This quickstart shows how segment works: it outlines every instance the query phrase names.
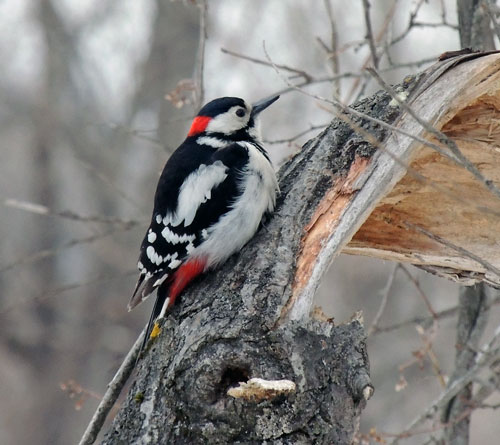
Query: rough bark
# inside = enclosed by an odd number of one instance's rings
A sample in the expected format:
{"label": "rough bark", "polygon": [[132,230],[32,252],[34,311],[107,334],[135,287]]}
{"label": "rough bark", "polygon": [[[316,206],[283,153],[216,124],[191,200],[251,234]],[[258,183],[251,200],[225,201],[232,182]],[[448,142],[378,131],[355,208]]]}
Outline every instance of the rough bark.
{"label": "rough bark", "polygon": [[[189,288],[166,319],[159,337],[153,341],[139,365],[136,379],[103,444],[139,443],[290,443],[343,444],[352,443],[362,408],[372,392],[362,323],[359,317],[347,324],[336,326],[330,320],[309,318],[314,291],[329,261],[339,254],[382,197],[404,176],[405,168],[367,142],[344,121],[336,119],[323,133],[309,142],[279,172],[281,192],[274,215],[240,254],[232,258],[220,269],[201,278]],[[271,380],[287,379],[296,384],[296,393],[255,400],[236,399],[226,394],[229,388],[251,378]],[[380,92],[354,105],[355,109],[387,122],[405,126],[405,117],[387,92]],[[420,98],[424,111],[436,79],[435,71],[407,78],[398,88],[399,93],[410,93],[410,98]],[[388,136],[386,129],[365,119],[353,118],[354,123],[388,146],[397,136]],[[399,134],[398,144],[393,144],[402,160],[409,159],[415,148],[413,142],[405,144]]]}

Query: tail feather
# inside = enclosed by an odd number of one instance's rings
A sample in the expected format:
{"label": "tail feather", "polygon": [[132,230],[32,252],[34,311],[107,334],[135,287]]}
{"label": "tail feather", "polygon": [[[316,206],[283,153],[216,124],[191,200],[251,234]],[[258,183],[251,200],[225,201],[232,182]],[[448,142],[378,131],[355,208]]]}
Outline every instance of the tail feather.
{"label": "tail feather", "polygon": [[[158,278],[152,277],[143,283],[143,279],[138,282],[133,296],[129,304],[129,308],[133,308],[143,300],[142,295],[149,291],[146,297],[158,286],[157,296],[147,327],[143,343],[139,352],[137,361],[138,361],[150,338],[156,321],[164,316],[167,309],[173,305],[177,297],[194,278],[201,274],[204,270],[206,263],[205,259],[190,260],[183,264],[166,280],[157,286],[153,286],[153,283],[157,283]],[[142,291],[138,292],[142,284],[144,285]]]}
{"label": "tail feather", "polygon": [[131,298],[127,306],[129,311],[130,311],[149,297],[150,294],[157,288],[168,278],[168,274],[158,274],[151,276],[147,279],[145,274],[141,274],[139,278]]}
{"label": "tail feather", "polygon": [[150,338],[151,333],[153,329],[154,324],[162,310],[164,304],[168,294],[168,291],[161,286],[158,291],[154,306],[150,316],[141,348],[140,348],[137,361],[138,361]]}

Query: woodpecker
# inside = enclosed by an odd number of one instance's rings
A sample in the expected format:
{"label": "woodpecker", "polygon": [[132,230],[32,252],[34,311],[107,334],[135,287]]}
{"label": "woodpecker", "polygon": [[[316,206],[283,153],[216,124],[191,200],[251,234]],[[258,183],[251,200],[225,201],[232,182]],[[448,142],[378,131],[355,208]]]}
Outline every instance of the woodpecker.
{"label": "woodpecker", "polygon": [[235,97],[224,97],[216,99],[203,106],[193,121],[186,138],[167,161],[158,183],[154,199],[154,207],[150,225],[141,245],[138,267],[140,275],[127,309],[133,309],[157,289],[157,297],[147,328],[144,344],[159,331],[157,321],[163,317],[189,282],[202,273],[220,265],[237,252],[254,236],[265,214],[274,210],[278,186],[275,172],[268,155],[261,142],[258,115],[280,97],[274,96],[249,105],[242,99]]}

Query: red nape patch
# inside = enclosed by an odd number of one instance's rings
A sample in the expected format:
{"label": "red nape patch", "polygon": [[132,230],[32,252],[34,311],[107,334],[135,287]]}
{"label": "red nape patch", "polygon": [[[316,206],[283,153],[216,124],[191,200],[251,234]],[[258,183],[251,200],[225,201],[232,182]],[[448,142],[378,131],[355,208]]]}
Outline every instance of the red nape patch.
{"label": "red nape patch", "polygon": [[203,272],[206,264],[206,259],[194,259],[196,260],[191,260],[182,265],[173,275],[173,281],[170,287],[169,292],[169,300],[168,307],[173,305],[177,297],[192,280]]}
{"label": "red nape patch", "polygon": [[193,136],[202,132],[205,130],[208,124],[212,118],[211,117],[203,116],[196,116],[193,121],[190,129],[188,133],[188,136]]}

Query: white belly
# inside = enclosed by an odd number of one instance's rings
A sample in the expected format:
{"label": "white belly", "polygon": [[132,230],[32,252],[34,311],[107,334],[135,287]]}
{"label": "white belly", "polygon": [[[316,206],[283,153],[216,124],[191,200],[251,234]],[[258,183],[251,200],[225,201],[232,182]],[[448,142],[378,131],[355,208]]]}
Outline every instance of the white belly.
{"label": "white belly", "polygon": [[243,178],[240,185],[243,192],[237,201],[232,207],[218,222],[208,229],[205,239],[201,244],[192,251],[191,257],[203,257],[207,259],[206,269],[216,266],[241,249],[253,236],[257,230],[265,212],[274,210],[278,186],[275,173],[271,164],[260,151],[251,144],[240,142],[248,148],[249,162],[242,172]]}

